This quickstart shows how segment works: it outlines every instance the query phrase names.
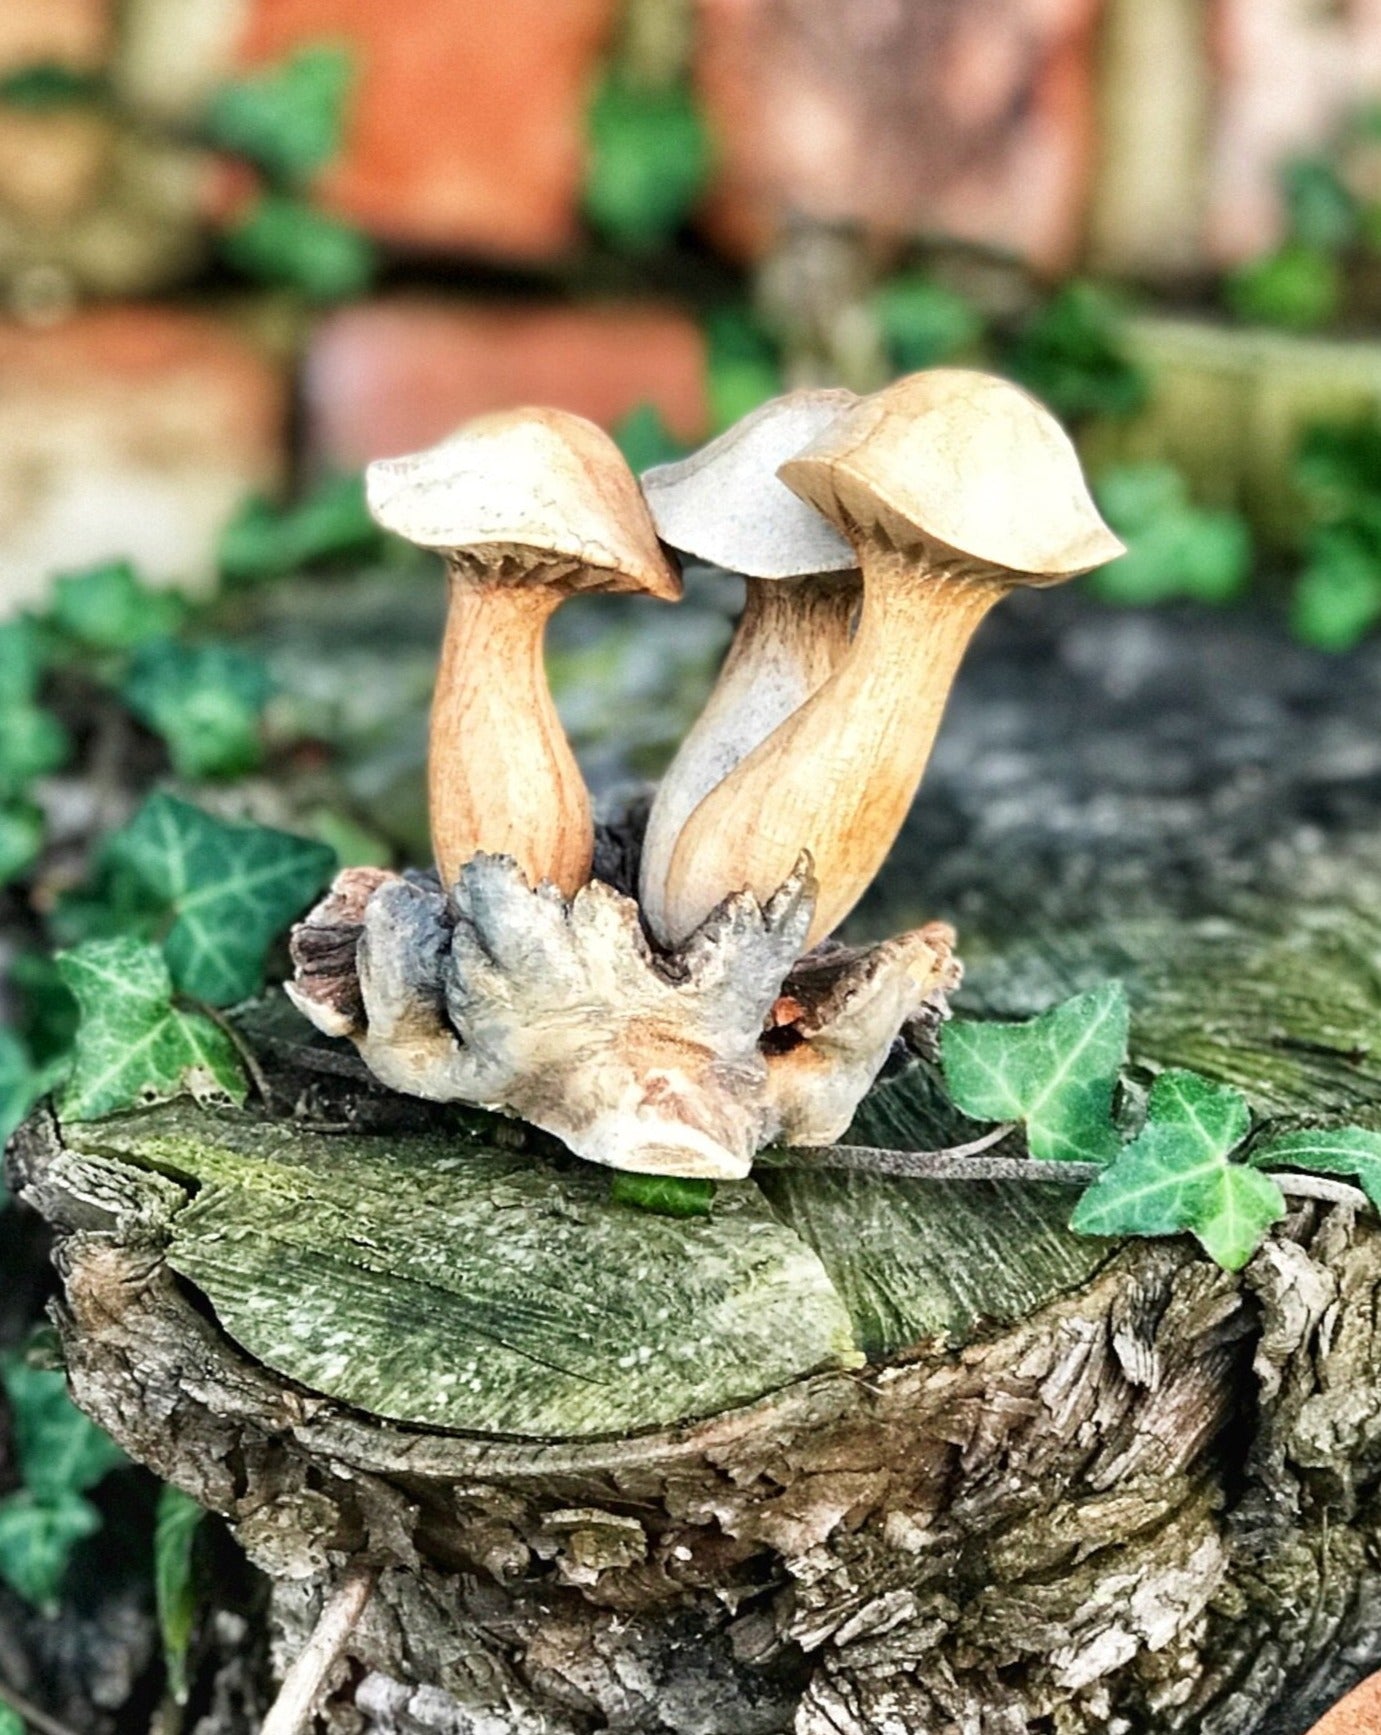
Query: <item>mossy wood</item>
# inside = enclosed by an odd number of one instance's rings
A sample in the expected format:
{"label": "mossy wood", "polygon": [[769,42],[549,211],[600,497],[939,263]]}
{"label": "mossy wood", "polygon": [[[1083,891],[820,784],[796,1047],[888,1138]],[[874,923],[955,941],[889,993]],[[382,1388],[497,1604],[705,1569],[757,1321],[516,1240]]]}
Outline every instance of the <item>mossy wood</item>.
{"label": "mossy wood", "polygon": [[[334,1726],[403,1732],[682,1735],[1155,1730],[1292,1735],[1381,1650],[1381,1226],[1342,1207],[1300,1206],[1243,1274],[1230,1278],[1181,1241],[1113,1248],[1068,1235],[1070,1196],[1050,1186],[908,1181],[774,1168],[720,1192],[712,1219],[670,1222],[611,1205],[606,1182],[515,1125],[386,1098],[362,1082],[357,1064],[267,1012],[253,1026],[278,1103],[275,1119],[170,1108],[78,1128],[36,1117],[16,1144],[13,1179],[58,1228],[62,1336],[77,1398],[136,1455],[222,1513],[275,1582],[275,1631],[288,1656],[349,1560],[372,1558],[383,1571],[326,1711]],[[966,1010],[1025,1013],[1114,972],[1132,989],[1137,1073],[1174,1061],[1238,1083],[1271,1118],[1330,1114],[1381,1126],[1381,841],[1372,732],[1340,706],[1338,672],[1250,628],[1221,627],[1210,659],[1195,624],[1083,616],[1073,608],[1043,677],[1029,674],[1019,623],[983,650],[900,862],[863,913],[879,932],[935,913],[959,918],[972,966]],[[879,1085],[853,1132],[860,1141],[925,1147],[962,1134],[926,1072],[914,1068]],[[1375,657],[1352,686],[1381,685]]]}

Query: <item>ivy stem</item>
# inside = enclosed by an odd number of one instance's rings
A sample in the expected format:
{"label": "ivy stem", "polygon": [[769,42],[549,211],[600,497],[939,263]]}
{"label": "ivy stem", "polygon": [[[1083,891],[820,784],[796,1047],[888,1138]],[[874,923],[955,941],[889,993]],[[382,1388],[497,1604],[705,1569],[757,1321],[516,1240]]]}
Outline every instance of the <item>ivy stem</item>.
{"label": "ivy stem", "polygon": [[[982,1156],[1014,1131],[1014,1123],[999,1126],[983,1137],[969,1143],[932,1151],[908,1151],[877,1147],[842,1145],[827,1147],[780,1147],[775,1158],[758,1158],[758,1165],[765,1168],[844,1171],[927,1180],[1012,1180],[1059,1183],[1073,1187],[1091,1186],[1105,1171],[1102,1164],[1038,1160],[1027,1157]],[[1288,1198],[1345,1205],[1355,1209],[1368,1209],[1372,1203],[1362,1189],[1335,1179],[1287,1171],[1259,1170],[1275,1181]]]}

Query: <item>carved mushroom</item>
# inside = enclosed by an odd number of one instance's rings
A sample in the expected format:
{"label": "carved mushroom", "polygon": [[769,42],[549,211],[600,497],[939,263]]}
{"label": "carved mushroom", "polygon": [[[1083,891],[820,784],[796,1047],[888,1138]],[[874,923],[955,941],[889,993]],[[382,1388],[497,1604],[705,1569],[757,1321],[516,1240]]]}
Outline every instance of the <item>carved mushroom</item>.
{"label": "carved mushroom", "polygon": [[813,858],[820,893],[807,944],[831,933],[870,884],[896,837],[924,770],[955,673],[973,633],[990,608],[1017,585],[1053,585],[1092,569],[1123,551],[1090,499],[1073,445],[1049,413],[1024,391],[1000,379],[966,370],[938,369],[905,378],[858,403],[778,471],[784,482],[839,527],[853,543],[864,578],[864,602],[850,651],[835,673],[704,798],[681,830],[667,883],[666,922],[672,940],[691,931],[728,892],[746,888],[763,897],[782,882],[803,849]]}
{"label": "carved mushroom", "polygon": [[861,592],[854,551],[834,527],[777,481],[777,468],[859,400],[851,391],[805,389],[771,400],[686,459],[648,470],[641,480],[660,537],[679,552],[745,576],[745,604],[717,683],[657,790],[643,841],[639,896],[645,919],[655,936],[667,942],[666,884],[679,831],[704,796],[828,678],[848,650],[851,623]]}
{"label": "carved mushroom", "polygon": [[548,618],[566,597],[581,591],[640,591],[671,601],[680,597],[679,576],[661,548],[636,482],[612,439],[584,418],[553,409],[522,409],[477,419],[429,451],[371,464],[366,476],[370,510],[381,526],[446,557],[450,575],[449,613],[430,717],[429,800],[434,853],[444,887],[453,886],[463,864],[482,851],[512,857],[533,886],[546,879],[570,896],[589,879],[594,843],[590,798],[552,701],[543,666],[543,639]]}

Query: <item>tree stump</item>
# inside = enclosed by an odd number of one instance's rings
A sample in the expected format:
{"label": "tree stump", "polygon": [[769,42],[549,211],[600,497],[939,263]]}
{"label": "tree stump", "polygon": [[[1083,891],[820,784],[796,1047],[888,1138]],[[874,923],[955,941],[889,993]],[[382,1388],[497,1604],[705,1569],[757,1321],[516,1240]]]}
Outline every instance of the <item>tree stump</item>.
{"label": "tree stump", "polygon": [[[1381,1654],[1381,1225],[1342,1206],[1300,1205],[1239,1277],[1218,1271],[1184,1240],[1114,1246],[1069,1234],[1070,1190],[1036,1182],[922,1181],[771,1167],[722,1190],[711,1218],[672,1222],[612,1204],[605,1178],[512,1123],[390,1099],[278,1005],[253,1011],[244,1029],[269,1062],[275,1114],[163,1108],[78,1127],[35,1116],[12,1150],[12,1179],[58,1230],[59,1327],[77,1400],[138,1458],[225,1516],[274,1585],[275,1644],[284,1663],[303,1647],[325,1600],[361,1564],[377,1574],[323,1704],[333,1729],[453,1735],[884,1735],[1167,1730],[1294,1735]],[[1376,653],[1345,674],[1252,626],[1086,612],[1078,602],[1000,625],[974,661],[909,837],[863,918],[881,932],[933,915],[958,921],[972,975],[960,1010],[1026,1013],[1113,973],[1129,982],[1138,1070],[1188,1064],[1245,1089],[1260,1115],[1381,1121],[1381,752],[1361,695],[1381,689]],[[923,1067],[885,1078],[861,1112],[854,1139],[920,1149],[963,1134]]]}

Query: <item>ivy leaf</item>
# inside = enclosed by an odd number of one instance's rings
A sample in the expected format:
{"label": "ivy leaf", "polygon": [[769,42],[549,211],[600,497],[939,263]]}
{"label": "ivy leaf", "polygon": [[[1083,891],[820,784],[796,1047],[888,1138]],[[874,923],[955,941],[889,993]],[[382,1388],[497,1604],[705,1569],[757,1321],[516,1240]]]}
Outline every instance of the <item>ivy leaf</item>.
{"label": "ivy leaf", "polygon": [[35,862],[42,848],[45,831],[42,811],[31,803],[20,801],[8,801],[0,805],[0,887],[7,885],[24,873]]}
{"label": "ivy leaf", "polygon": [[1359,207],[1357,199],[1340,177],[1337,167],[1325,157],[1297,157],[1287,162],[1281,171],[1280,182],[1288,229],[1292,239],[1308,248],[1335,253],[1353,245],[1359,234]]}
{"label": "ivy leaf", "polygon": [[0,1735],[26,1735],[26,1726],[22,1718],[6,1704],[0,1702]]}
{"label": "ivy leaf", "polygon": [[157,907],[173,918],[162,945],[177,990],[212,1006],[232,1005],[258,991],[269,946],[324,886],[335,866],[334,852],[327,846],[266,827],[224,821],[170,795],[157,793],[105,846],[102,868],[135,907]]}
{"label": "ivy leaf", "polygon": [[106,83],[99,75],[82,72],[56,62],[41,62],[20,67],[0,78],[0,104],[17,109],[40,113],[92,105],[108,93]]}
{"label": "ivy leaf", "polygon": [[19,1468],[26,1487],[40,1497],[51,1498],[88,1492],[112,1470],[127,1465],[128,1459],[112,1439],[72,1403],[62,1371],[29,1366],[21,1357],[11,1356],[3,1366],[3,1383],[12,1414],[12,1429]]}
{"label": "ivy leaf", "polygon": [[1371,539],[1352,525],[1320,527],[1309,539],[1307,553],[1291,602],[1291,626],[1300,640],[1324,650],[1340,652],[1356,646],[1381,620],[1381,554],[1371,546]]}
{"label": "ivy leaf", "polygon": [[983,322],[977,310],[965,298],[917,273],[899,275],[878,290],[872,304],[892,364],[899,374],[937,366],[974,347],[982,336]]}
{"label": "ivy leaf", "polygon": [[1062,289],[1025,324],[1008,350],[1005,369],[1066,421],[1092,416],[1127,417],[1143,407],[1150,392],[1146,374],[1131,358],[1126,347],[1122,304],[1108,291],[1092,284],[1075,282]]}
{"label": "ivy leaf", "polygon": [[1252,540],[1245,521],[1236,513],[1203,509],[1189,499],[1182,475],[1170,465],[1147,464],[1118,467],[1103,473],[1096,488],[1098,502],[1109,525],[1128,543],[1128,552],[1099,571],[1090,582],[1105,599],[1122,604],[1145,605],[1185,597],[1211,604],[1226,603],[1241,592],[1249,576]]}
{"label": "ivy leaf", "polygon": [[1286,1205],[1278,1184],[1253,1168],[1228,1160],[1248,1132],[1251,1112],[1239,1092],[1187,1071],[1171,1070],[1159,1076],[1148,1098],[1146,1125],[1079,1200],[1070,1223],[1077,1233],[1102,1236],[1152,1236],[1191,1231],[1216,1262],[1232,1272],[1241,1268],[1258,1247],[1268,1227],[1285,1215]]}
{"label": "ivy leaf", "polygon": [[59,1097],[59,1114],[68,1121],[87,1121],[127,1108],[189,1093],[201,1101],[243,1101],[246,1086],[235,1047],[226,1033],[204,1014],[181,1010],[173,1004],[173,985],[166,962],[157,948],[133,937],[92,941],[56,958],[61,977],[76,998],[80,1014],[70,1073]]}
{"label": "ivy leaf", "polygon": [[781,363],[775,345],[748,311],[739,307],[722,307],[712,312],[706,321],[707,383],[713,432],[719,433],[770,398],[781,393],[784,385]]}
{"label": "ivy leaf", "polygon": [[305,567],[332,560],[377,556],[385,545],[384,535],[368,513],[362,473],[326,476],[304,499],[288,507],[278,507],[260,495],[247,500],[222,532],[218,554],[221,576],[230,583],[257,582],[282,576]]}
{"label": "ivy leaf", "polygon": [[667,1216],[683,1218],[710,1215],[717,1184],[711,1181],[617,1171],[611,1180],[610,1197],[614,1203]]}
{"label": "ivy leaf", "polygon": [[[44,659],[33,622],[23,618],[0,624],[0,805],[13,810],[35,779],[61,767],[70,748],[66,734],[55,717],[36,702]],[[20,839],[32,832],[32,824],[12,823],[9,838],[0,837],[0,881],[13,875],[15,858],[23,853]]]}
{"label": "ivy leaf", "polygon": [[143,584],[129,561],[113,561],[59,577],[55,582],[48,619],[54,628],[83,649],[99,652],[127,651],[146,641],[174,633],[184,620],[189,609],[186,599],[176,592]]}
{"label": "ivy leaf", "polygon": [[176,1704],[185,1704],[188,1697],[187,1659],[198,1608],[194,1569],[194,1544],[206,1513],[199,1503],[171,1484],[161,1490],[157,1510],[154,1543],[155,1590],[159,1623],[169,1687]]}
{"label": "ivy leaf", "polygon": [[[0,1153],[38,1099],[57,1082],[65,1068],[65,1062],[57,1061],[41,1067],[35,1063],[27,1044],[13,1031],[0,1027]],[[0,1207],[8,1196],[0,1177]]]}
{"label": "ivy leaf", "polygon": [[97,1509],[79,1495],[68,1494],[46,1499],[26,1488],[0,1499],[0,1575],[20,1597],[44,1613],[53,1614],[76,1545],[100,1529],[101,1519]]}
{"label": "ivy leaf", "polygon": [[668,240],[684,221],[706,184],[713,161],[712,142],[690,86],[680,83],[659,87],[642,85],[617,72],[606,76],[595,92],[587,117],[588,165],[584,193],[585,209],[594,227],[617,245],[635,251],[650,249]]}
{"label": "ivy leaf", "polygon": [[655,465],[673,461],[683,456],[686,449],[670,432],[657,405],[644,401],[623,417],[613,429],[613,438],[631,469],[638,474]]}
{"label": "ivy leaf", "polygon": [[1324,250],[1293,240],[1276,251],[1236,269],[1225,281],[1224,290],[1229,307],[1243,320],[1299,331],[1313,331],[1329,324],[1337,317],[1342,297],[1342,276],[1337,260]]}
{"label": "ivy leaf", "polygon": [[341,45],[313,44],[273,67],[226,83],[213,95],[203,118],[203,128],[211,144],[250,160],[270,176],[289,182],[302,182],[338,155],[343,142],[347,105],[354,78],[353,56]]}
{"label": "ivy leaf", "polygon": [[219,242],[226,260],[236,269],[258,281],[295,289],[312,301],[326,303],[348,300],[366,292],[375,272],[375,251],[369,239],[355,228],[286,194],[266,193],[243,218],[223,233]]}
{"label": "ivy leaf", "polygon": [[1023,1024],[959,1022],[944,1027],[941,1064],[954,1104],[976,1120],[1024,1122],[1031,1155],[1037,1159],[1104,1162],[1118,1150],[1118,1136],[1112,1120],[1113,1092],[1128,1049],[1129,1008],[1122,983],[1114,981],[1076,997]]}
{"label": "ivy leaf", "polygon": [[1254,1150],[1250,1160],[1254,1166],[1271,1169],[1285,1167],[1355,1179],[1377,1210],[1381,1212],[1381,1133],[1357,1127],[1341,1127],[1329,1129],[1296,1131],[1274,1137]]}
{"label": "ivy leaf", "polygon": [[122,694],[133,713],[165,739],[175,771],[186,778],[233,777],[254,769],[263,759],[262,715],[273,686],[264,661],[237,648],[221,644],[183,645],[171,640],[158,640],[139,647],[121,687]]}

